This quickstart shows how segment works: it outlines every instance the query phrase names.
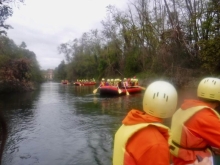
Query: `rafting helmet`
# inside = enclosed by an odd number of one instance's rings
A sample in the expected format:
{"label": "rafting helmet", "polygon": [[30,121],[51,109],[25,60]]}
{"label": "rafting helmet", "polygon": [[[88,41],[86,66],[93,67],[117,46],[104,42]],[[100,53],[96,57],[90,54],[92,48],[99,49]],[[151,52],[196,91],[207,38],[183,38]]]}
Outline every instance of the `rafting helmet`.
{"label": "rafting helmet", "polygon": [[177,94],[177,92],[173,85],[167,82],[163,81],[155,81],[148,86],[144,94],[143,103],[143,110],[147,113],[153,116],[161,118],[168,118],[172,116],[176,109],[178,97]]}
{"label": "rafting helmet", "polygon": [[199,84],[197,90],[197,95],[198,97],[207,99],[211,100],[215,100],[220,101],[220,79],[211,77],[207,77],[207,78],[202,79]]}

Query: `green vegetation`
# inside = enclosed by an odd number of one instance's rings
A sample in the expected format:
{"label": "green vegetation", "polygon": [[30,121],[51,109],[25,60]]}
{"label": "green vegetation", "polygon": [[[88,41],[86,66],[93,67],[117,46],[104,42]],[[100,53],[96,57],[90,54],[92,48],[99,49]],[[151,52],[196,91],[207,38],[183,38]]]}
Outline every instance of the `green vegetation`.
{"label": "green vegetation", "polygon": [[[113,6],[107,6],[106,17],[102,22],[102,29],[93,29],[85,33],[79,38],[75,38],[68,42],[60,44],[58,48],[59,53],[65,54],[65,61],[61,62],[54,72],[54,79],[58,81],[65,79],[72,81],[79,79],[87,79],[94,78],[99,81],[102,77],[120,78],[136,76],[143,79],[148,78],[161,77],[170,79],[179,86],[183,85],[193,78],[205,76],[219,76],[220,66],[220,3],[215,0],[184,0],[159,0],[155,1],[145,0],[130,0],[127,10],[120,10]],[[42,82],[42,77],[40,69],[34,53],[26,49],[27,45],[23,42],[18,46],[11,40],[6,37],[0,36],[0,91],[7,89],[7,91],[18,89],[29,89],[33,87],[32,82]],[[0,8],[0,34],[6,34],[5,30],[11,27],[10,25],[5,25],[5,20],[12,15],[13,11],[9,4],[15,1],[23,3],[23,0],[4,0]]]}
{"label": "green vegetation", "polygon": [[220,38],[220,2],[212,0],[184,0],[159,0],[155,1],[143,0],[133,0],[128,5],[128,9],[122,11],[112,6],[108,6],[106,18],[102,22],[102,30],[95,29],[85,33],[80,38],[76,38],[66,43],[62,43],[58,48],[59,52],[64,54],[66,58],[66,63],[62,62],[56,70],[57,77],[64,77],[69,80],[89,78],[93,77],[97,79],[104,77],[131,77],[135,75],[139,75],[143,78],[147,78],[152,76],[172,78],[179,85],[186,83],[191,77],[201,77],[206,75],[217,76],[220,69]]}
{"label": "green vegetation", "polygon": [[39,83],[43,81],[43,77],[41,72],[39,68],[40,68],[35,56],[34,52],[30,51],[29,50],[24,48],[25,43],[23,42],[19,48],[13,41],[8,38],[4,36],[0,36],[0,92],[9,92],[28,91],[33,89],[34,87],[34,83]]}
{"label": "green vegetation", "polygon": [[23,4],[24,0],[2,0],[0,4],[0,93],[5,92],[9,92],[28,91],[33,89],[35,83],[39,83],[43,81],[43,78],[35,53],[26,49],[27,46],[25,42],[22,42],[18,47],[12,40],[8,38],[6,30],[12,28],[12,26],[5,24],[5,20],[12,16],[13,12],[13,4]]}
{"label": "green vegetation", "polygon": [[63,80],[65,80],[67,76],[67,74],[65,73],[67,73],[65,65],[65,63],[63,60],[60,65],[54,70],[54,79],[58,81]]}
{"label": "green vegetation", "polygon": [[12,26],[7,24],[5,24],[5,22],[9,17],[13,15],[13,7],[16,3],[16,6],[20,4],[23,4],[24,2],[24,0],[0,0],[0,35],[7,35],[7,34],[6,30],[12,28]]}

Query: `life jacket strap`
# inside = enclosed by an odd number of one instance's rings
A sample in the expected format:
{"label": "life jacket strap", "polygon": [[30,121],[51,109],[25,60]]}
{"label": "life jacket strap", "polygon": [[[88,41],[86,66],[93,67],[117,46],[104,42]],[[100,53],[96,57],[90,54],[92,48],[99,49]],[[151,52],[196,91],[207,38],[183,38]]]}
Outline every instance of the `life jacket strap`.
{"label": "life jacket strap", "polygon": [[[169,147],[171,150],[174,150],[175,149],[175,147],[181,148],[186,150],[191,150],[191,151],[203,151],[209,148],[208,146],[206,146],[202,148],[187,148],[187,147],[185,147],[178,144],[179,144],[172,140],[172,143],[173,145],[170,145],[170,147]],[[174,146],[173,146],[174,145]]]}

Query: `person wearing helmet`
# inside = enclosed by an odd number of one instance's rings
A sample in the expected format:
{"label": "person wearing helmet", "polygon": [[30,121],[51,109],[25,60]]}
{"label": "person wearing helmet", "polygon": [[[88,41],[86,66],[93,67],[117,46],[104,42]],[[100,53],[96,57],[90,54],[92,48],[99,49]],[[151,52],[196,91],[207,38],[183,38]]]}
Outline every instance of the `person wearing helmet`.
{"label": "person wearing helmet", "polygon": [[176,109],[177,103],[177,92],[175,88],[170,83],[163,81],[155,81],[148,86],[144,94],[143,101],[143,111],[134,109],[130,110],[122,122],[121,127],[117,131],[115,135],[114,141],[113,158],[113,165],[170,165],[170,156],[168,143],[169,133],[169,128],[162,124],[164,118],[168,118],[172,116]]}
{"label": "person wearing helmet", "polygon": [[127,78],[124,78],[123,82],[123,86],[125,87],[129,87],[128,86]]}
{"label": "person wearing helmet", "polygon": [[114,86],[114,79],[111,79],[110,84],[112,86]]}
{"label": "person wearing helmet", "polygon": [[117,84],[119,88],[122,88],[123,87],[121,79],[118,79],[118,84]]}
{"label": "person wearing helmet", "polygon": [[105,86],[106,84],[105,79],[103,77],[100,83],[100,86]]}
{"label": "person wearing helmet", "polygon": [[203,158],[208,156],[213,165],[213,160],[212,151],[219,151],[220,145],[220,117],[216,109],[220,104],[220,79],[216,78],[208,77],[201,80],[199,84],[197,89],[197,93],[198,99],[191,99],[185,100],[180,107],[174,114],[172,118],[171,125],[171,134],[170,147],[170,151],[173,156],[173,161],[174,165],[180,165],[191,164],[196,161],[196,156],[199,155]]}
{"label": "person wearing helmet", "polygon": [[107,79],[107,83],[106,81],[105,85],[108,86],[110,85],[110,79]]}
{"label": "person wearing helmet", "polygon": [[135,79],[135,86],[136,86],[140,85],[138,83],[138,79]]}

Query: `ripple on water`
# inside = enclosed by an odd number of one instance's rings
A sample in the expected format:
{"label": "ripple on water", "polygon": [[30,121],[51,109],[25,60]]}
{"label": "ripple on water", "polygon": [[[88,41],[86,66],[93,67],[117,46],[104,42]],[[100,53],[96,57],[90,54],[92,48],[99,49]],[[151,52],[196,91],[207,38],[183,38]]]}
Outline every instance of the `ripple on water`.
{"label": "ripple on water", "polygon": [[[103,98],[98,95],[93,95],[92,92],[96,87],[81,88],[77,88],[74,86],[67,86],[56,83],[48,82],[43,84],[37,94],[25,99],[18,103],[15,99],[16,104],[12,107],[8,107],[7,115],[9,124],[9,136],[7,142],[3,160],[3,165],[27,165],[31,164],[52,165],[64,165],[62,164],[71,165],[99,165],[111,164],[113,138],[116,130],[120,126],[121,122],[129,109],[134,108],[142,104],[139,96],[127,96],[108,98]],[[10,100],[10,104],[14,101]]]}

